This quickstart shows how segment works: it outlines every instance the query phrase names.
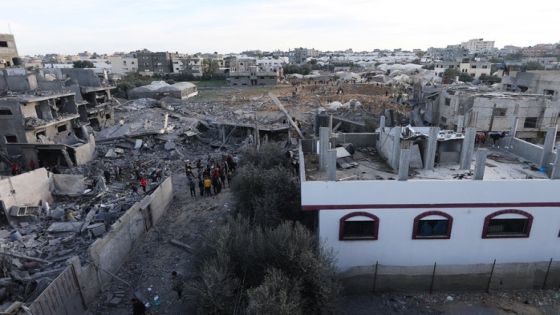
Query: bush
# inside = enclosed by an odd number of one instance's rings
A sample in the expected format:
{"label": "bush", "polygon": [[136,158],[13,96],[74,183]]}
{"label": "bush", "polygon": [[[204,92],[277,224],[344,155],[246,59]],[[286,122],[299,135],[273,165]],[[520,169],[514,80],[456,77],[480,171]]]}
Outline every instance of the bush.
{"label": "bush", "polygon": [[472,82],[473,80],[473,76],[472,78],[469,74],[465,73],[461,73],[459,76],[459,80],[463,82]]}
{"label": "bush", "polygon": [[259,286],[248,290],[248,301],[247,314],[255,315],[266,314],[295,314],[293,315],[303,314],[300,309],[301,301],[301,285],[299,281],[294,282],[280,270],[273,268],[267,270],[263,283]]}
{"label": "bush", "polygon": [[254,223],[264,226],[276,226],[283,220],[300,220],[302,216],[300,198],[300,186],[290,161],[281,148],[273,144],[264,144],[259,150],[252,148],[247,150],[242,153],[239,166],[233,179],[231,187],[233,195],[236,213],[240,214]]}
{"label": "bush", "polygon": [[95,68],[94,64],[90,61],[84,60],[80,60],[78,61],[74,61],[73,64],[73,68]]}
{"label": "bush", "polygon": [[[196,250],[194,257],[200,276],[190,285],[189,290],[196,298],[199,312],[206,314],[240,313],[242,309],[249,313],[256,314],[262,311],[267,314],[299,314],[306,312],[315,313],[332,313],[334,308],[339,290],[335,272],[333,254],[323,251],[316,237],[304,227],[298,223],[285,222],[274,228],[266,228],[256,227],[246,219],[238,218],[229,220],[224,226],[219,226],[207,233],[205,244]],[[275,309],[283,312],[275,313]]]}
{"label": "bush", "polygon": [[502,79],[499,77],[495,75],[488,76],[484,74],[482,74],[479,79],[480,79],[480,81],[486,84],[490,84],[500,83]]}

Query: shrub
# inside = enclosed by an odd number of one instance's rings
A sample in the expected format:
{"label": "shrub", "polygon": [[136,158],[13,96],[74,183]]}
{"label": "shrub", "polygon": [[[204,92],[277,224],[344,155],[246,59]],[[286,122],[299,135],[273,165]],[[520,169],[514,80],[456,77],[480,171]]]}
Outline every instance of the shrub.
{"label": "shrub", "polygon": [[200,275],[190,286],[189,290],[196,298],[199,311],[206,314],[235,313],[242,309],[255,314],[262,310],[288,310],[294,314],[306,312],[315,313],[332,313],[339,288],[335,273],[332,254],[322,250],[317,238],[299,223],[291,223],[285,222],[274,228],[266,228],[256,227],[244,218],[230,219],[225,225],[216,227],[205,235],[206,242],[195,252],[195,263]]}

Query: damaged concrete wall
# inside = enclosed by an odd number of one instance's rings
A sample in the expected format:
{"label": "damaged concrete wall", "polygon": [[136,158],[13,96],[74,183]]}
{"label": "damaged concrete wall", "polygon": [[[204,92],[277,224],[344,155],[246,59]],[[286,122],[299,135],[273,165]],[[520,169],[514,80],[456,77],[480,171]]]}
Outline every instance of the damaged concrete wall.
{"label": "damaged concrete wall", "polygon": [[45,200],[51,203],[53,199],[50,189],[52,179],[45,168],[41,168],[15,176],[0,180],[0,200],[4,205],[7,210],[14,205],[38,205],[41,200]]}
{"label": "damaged concrete wall", "polygon": [[52,174],[52,190],[53,194],[72,196],[77,196],[83,194],[86,187],[85,184],[85,178],[81,175],[56,174]]}
{"label": "damaged concrete wall", "polygon": [[375,147],[377,142],[378,133],[337,133],[335,139],[335,144],[338,145],[346,143],[350,143],[357,147]]}
{"label": "damaged concrete wall", "polygon": [[551,262],[549,273],[545,284],[545,279],[548,267],[549,261],[530,263],[503,263],[497,262],[491,275],[493,260],[487,263],[472,265],[436,265],[436,269],[434,274],[434,265],[417,266],[413,267],[407,266],[394,266],[386,265],[379,261],[377,268],[377,274],[375,274],[375,265],[353,268],[341,274],[340,278],[346,293],[362,293],[371,292],[375,284],[375,291],[399,291],[403,292],[420,291],[428,291],[432,285],[432,273],[433,275],[433,291],[458,290],[486,290],[489,285],[489,290],[524,289],[541,289],[543,285],[547,288],[557,287],[560,283],[560,262],[556,261]]}
{"label": "damaged concrete wall", "polygon": [[388,165],[395,170],[399,168],[398,167],[400,155],[400,137],[401,127],[394,127],[392,128],[387,128],[379,133],[379,139],[376,144],[377,149],[381,156],[386,160]]}
{"label": "damaged concrete wall", "polygon": [[111,276],[106,271],[115,273],[127,259],[129,254],[140,241],[146,232],[155,225],[166,211],[173,198],[173,187],[171,178],[167,178],[151,195],[147,196],[127,210],[112,226],[110,231],[102,238],[95,241],[89,249],[89,254],[93,263],[83,266],[79,275],[81,287],[83,291],[84,297],[87,303],[93,300],[103,285],[111,280]]}
{"label": "damaged concrete wall", "polygon": [[521,157],[536,164],[539,164],[542,155],[543,149],[541,146],[534,144],[528,142],[517,138],[513,138],[511,144],[510,151],[516,155]]}
{"label": "damaged concrete wall", "polygon": [[75,156],[77,165],[82,165],[92,161],[95,155],[95,139],[94,135],[89,135],[89,142],[78,147],[74,147]]}

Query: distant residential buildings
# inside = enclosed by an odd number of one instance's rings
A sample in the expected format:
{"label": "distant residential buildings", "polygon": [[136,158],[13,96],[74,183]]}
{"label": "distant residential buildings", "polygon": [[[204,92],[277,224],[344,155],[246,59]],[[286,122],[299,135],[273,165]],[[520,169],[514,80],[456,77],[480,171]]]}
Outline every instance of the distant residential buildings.
{"label": "distant residential buildings", "polygon": [[307,59],[307,58],[314,57],[318,57],[320,52],[318,50],[305,48],[296,48],[289,52],[289,59],[291,63],[300,64],[305,63]]}
{"label": "distant residential buildings", "polygon": [[479,79],[481,75],[490,76],[491,74],[491,67],[492,63],[483,61],[473,61],[471,62],[464,62],[460,63],[459,69],[461,73],[465,73],[472,77],[476,79]]}
{"label": "distant residential buildings", "polygon": [[145,49],[140,51],[135,52],[138,60],[138,72],[164,74],[173,72],[172,65],[171,54],[168,52],[152,52]]}
{"label": "distant residential buildings", "polygon": [[490,52],[494,50],[494,41],[484,41],[482,37],[478,39],[472,39],[468,41],[464,42],[461,43],[461,47],[462,47],[468,50],[470,54],[485,53],[486,53]]}
{"label": "distant residential buildings", "polygon": [[138,59],[133,55],[127,56],[113,56],[107,57],[111,65],[111,72],[117,74],[124,75],[130,73],[138,72]]}

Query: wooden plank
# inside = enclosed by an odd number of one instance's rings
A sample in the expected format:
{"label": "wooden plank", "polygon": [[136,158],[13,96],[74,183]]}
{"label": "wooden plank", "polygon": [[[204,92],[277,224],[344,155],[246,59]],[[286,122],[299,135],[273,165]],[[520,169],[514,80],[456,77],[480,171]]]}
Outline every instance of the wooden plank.
{"label": "wooden plank", "polygon": [[304,137],[302,133],[299,128],[283,105],[281,103],[277,97],[275,96],[270,92],[268,94],[269,96],[273,101],[286,116],[288,121],[297,132],[302,140]]}

